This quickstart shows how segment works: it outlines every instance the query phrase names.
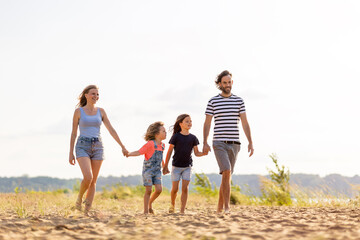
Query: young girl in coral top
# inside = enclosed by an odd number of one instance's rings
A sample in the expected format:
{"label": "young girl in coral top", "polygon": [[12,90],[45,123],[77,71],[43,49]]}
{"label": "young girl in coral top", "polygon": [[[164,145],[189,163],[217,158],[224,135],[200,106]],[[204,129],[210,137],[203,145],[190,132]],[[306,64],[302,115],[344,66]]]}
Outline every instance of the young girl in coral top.
{"label": "young girl in coral top", "polygon": [[[146,189],[144,197],[144,215],[149,213],[154,214],[154,210],[152,208],[152,204],[162,191],[161,172],[161,166],[163,158],[163,153],[165,146],[161,141],[166,138],[166,131],[162,122],[155,122],[149,126],[145,135],[145,140],[148,141],[140,150],[129,153],[128,156],[133,156],[146,155],[143,164],[143,172],[142,170],[143,183]],[[151,194],[153,185],[155,185],[155,191]]]}

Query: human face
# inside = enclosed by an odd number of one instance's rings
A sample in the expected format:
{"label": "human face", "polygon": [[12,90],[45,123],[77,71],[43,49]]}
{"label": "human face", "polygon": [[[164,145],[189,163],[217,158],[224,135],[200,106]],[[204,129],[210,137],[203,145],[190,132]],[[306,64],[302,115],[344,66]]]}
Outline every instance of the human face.
{"label": "human face", "polygon": [[221,91],[225,94],[229,94],[231,93],[231,89],[232,89],[233,82],[230,75],[229,75],[222,77],[220,82],[219,85]]}
{"label": "human face", "polygon": [[97,89],[90,89],[88,93],[86,95],[85,93],[86,100],[87,98],[87,103],[96,104],[96,102],[97,102],[99,98],[99,94]]}
{"label": "human face", "polygon": [[155,138],[159,139],[160,141],[166,139],[166,129],[162,126],[161,125],[160,130],[158,134],[156,134]]}
{"label": "human face", "polygon": [[181,130],[190,130],[190,129],[192,126],[192,121],[189,115],[188,117],[184,118],[183,121],[179,124],[181,128]]}

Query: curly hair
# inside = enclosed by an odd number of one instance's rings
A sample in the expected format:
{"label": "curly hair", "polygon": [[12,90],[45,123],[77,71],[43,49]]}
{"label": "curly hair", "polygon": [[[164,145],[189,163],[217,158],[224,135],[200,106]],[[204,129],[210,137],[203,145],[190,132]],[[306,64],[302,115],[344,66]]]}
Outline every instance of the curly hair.
{"label": "curly hair", "polygon": [[148,128],[144,137],[145,140],[148,141],[153,140],[155,139],[155,135],[159,133],[160,132],[160,128],[164,126],[164,123],[160,121],[158,121],[156,122],[151,124]]}
{"label": "curly hair", "polygon": [[232,76],[232,74],[227,70],[225,70],[221,72],[217,77],[215,81],[216,87],[221,90],[219,84],[221,81],[221,80],[224,76],[228,76],[228,74],[231,78]]}

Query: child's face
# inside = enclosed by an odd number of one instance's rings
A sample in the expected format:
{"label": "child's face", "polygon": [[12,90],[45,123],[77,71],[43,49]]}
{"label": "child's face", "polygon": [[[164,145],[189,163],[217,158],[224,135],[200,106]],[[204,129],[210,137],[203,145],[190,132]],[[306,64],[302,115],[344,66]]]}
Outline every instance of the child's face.
{"label": "child's face", "polygon": [[187,117],[179,124],[182,130],[189,130],[192,126],[192,121],[189,115],[188,117]]}
{"label": "child's face", "polygon": [[158,134],[156,134],[155,138],[159,138],[157,139],[162,140],[166,139],[166,131],[164,127],[162,126],[161,125],[160,130]]}

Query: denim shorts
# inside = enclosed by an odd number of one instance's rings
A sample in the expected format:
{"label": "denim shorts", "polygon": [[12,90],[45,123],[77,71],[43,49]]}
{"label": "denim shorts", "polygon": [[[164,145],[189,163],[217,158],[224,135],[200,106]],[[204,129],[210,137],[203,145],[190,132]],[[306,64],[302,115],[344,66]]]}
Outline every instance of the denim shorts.
{"label": "denim shorts", "polygon": [[223,171],[227,170],[231,170],[231,173],[233,173],[235,164],[237,159],[238,152],[240,151],[240,144],[231,144],[220,141],[213,141],[213,147],[216,159],[218,163],[219,167],[219,172],[221,175]]}
{"label": "denim shorts", "polygon": [[91,138],[80,136],[77,141],[75,148],[76,158],[84,157],[88,157],[92,160],[104,160],[104,152],[103,145],[101,139],[102,138]]}
{"label": "denim shorts", "polygon": [[178,167],[172,166],[171,179],[171,181],[180,181],[180,179],[181,179],[185,180],[190,181],[191,177],[191,167],[187,167],[181,168],[183,167]]}
{"label": "denim shorts", "polygon": [[162,175],[161,170],[151,169],[146,170],[148,171],[144,171],[142,175],[143,179],[143,184],[144,186],[161,185],[162,183]]}

